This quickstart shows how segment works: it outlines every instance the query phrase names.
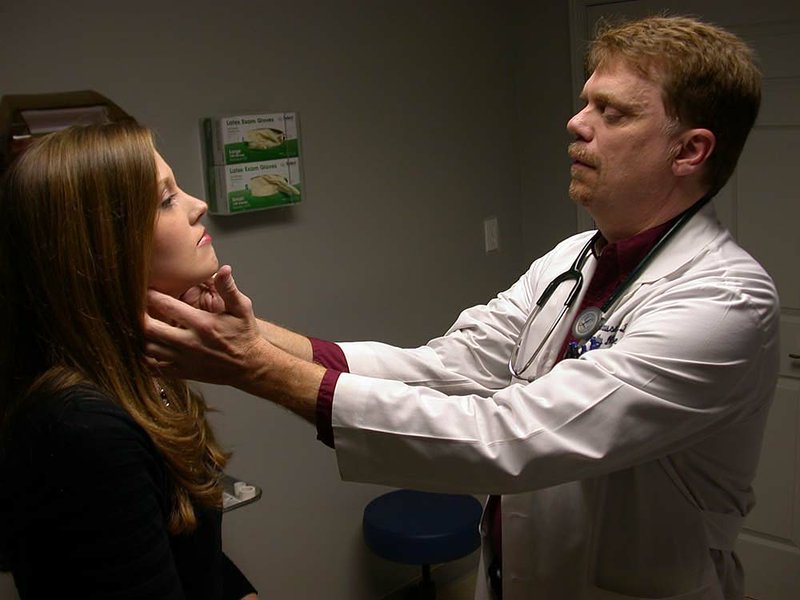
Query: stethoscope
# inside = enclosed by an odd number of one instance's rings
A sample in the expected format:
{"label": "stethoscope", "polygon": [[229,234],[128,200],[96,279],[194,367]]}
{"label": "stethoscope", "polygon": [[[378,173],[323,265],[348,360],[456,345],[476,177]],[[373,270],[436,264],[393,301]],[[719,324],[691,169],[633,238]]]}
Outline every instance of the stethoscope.
{"label": "stethoscope", "polygon": [[[550,282],[537,300],[534,308],[527,318],[516,341],[508,364],[511,374],[518,379],[527,379],[523,375],[540,353],[561,321],[572,306],[579,295],[583,285],[582,269],[601,237],[599,230],[584,246],[570,267]],[[581,344],[590,339],[606,322],[611,309],[658,252],[662,249],[684,224],[690,220],[714,195],[710,193],[699,200],[684,212],[641,260],[620,285],[616,287],[604,304],[600,307],[588,307],[580,313],[573,323],[571,330],[572,336]],[[557,316],[530,357],[520,370],[515,367],[522,343],[530,329],[533,322],[544,306],[561,284],[573,280],[573,286]]]}

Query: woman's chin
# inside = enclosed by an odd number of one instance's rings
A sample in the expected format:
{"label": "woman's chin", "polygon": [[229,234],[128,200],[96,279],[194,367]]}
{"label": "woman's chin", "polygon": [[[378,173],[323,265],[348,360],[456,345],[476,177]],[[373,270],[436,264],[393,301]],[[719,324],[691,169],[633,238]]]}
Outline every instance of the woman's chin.
{"label": "woman's chin", "polygon": [[179,280],[151,282],[150,288],[157,291],[176,298],[180,298],[189,291],[195,288],[199,288],[205,283],[209,281],[216,271],[214,270],[205,275],[201,279],[200,277],[189,280]]}
{"label": "woman's chin", "polygon": [[177,285],[166,285],[161,283],[159,284],[151,284],[149,288],[156,291],[175,298],[179,298],[193,286]]}
{"label": "woman's chin", "polygon": [[149,286],[150,288],[176,298],[179,298],[189,290],[210,281],[219,268],[219,262],[215,254],[202,262],[196,261],[189,269],[159,269],[151,272]]}

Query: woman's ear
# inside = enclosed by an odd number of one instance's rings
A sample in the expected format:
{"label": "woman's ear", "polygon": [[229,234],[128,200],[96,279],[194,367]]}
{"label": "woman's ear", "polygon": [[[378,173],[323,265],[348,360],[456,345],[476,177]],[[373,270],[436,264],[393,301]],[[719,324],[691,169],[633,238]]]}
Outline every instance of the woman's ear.
{"label": "woman's ear", "polygon": [[687,130],[680,135],[673,152],[672,165],[673,173],[677,176],[686,176],[698,173],[703,170],[705,164],[715,148],[716,142],[715,135],[708,129],[697,128]]}

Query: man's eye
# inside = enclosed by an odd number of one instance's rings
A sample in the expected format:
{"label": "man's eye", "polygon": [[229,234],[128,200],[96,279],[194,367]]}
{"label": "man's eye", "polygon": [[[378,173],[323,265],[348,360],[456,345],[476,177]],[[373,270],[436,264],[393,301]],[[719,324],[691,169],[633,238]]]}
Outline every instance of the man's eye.
{"label": "man's eye", "polygon": [[624,115],[618,110],[614,108],[610,107],[604,107],[600,110],[603,119],[607,122],[611,123],[615,123],[622,119]]}

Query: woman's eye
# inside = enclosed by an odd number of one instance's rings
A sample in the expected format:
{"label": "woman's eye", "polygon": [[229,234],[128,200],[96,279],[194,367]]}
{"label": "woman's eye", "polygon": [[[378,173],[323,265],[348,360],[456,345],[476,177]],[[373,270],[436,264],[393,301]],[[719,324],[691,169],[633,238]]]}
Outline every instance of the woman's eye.
{"label": "woman's eye", "polygon": [[172,194],[167,196],[162,200],[161,204],[161,208],[168,208],[173,205],[177,194]]}

